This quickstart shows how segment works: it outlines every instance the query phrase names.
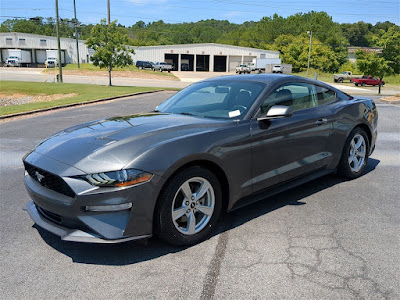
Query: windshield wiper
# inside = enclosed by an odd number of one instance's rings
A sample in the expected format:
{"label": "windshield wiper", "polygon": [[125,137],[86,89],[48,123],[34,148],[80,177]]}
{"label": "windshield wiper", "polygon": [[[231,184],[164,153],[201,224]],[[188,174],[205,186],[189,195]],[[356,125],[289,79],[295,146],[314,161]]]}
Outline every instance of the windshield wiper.
{"label": "windshield wiper", "polygon": [[182,115],[193,116],[197,116],[191,113],[185,112],[181,112],[183,113],[178,113]]}

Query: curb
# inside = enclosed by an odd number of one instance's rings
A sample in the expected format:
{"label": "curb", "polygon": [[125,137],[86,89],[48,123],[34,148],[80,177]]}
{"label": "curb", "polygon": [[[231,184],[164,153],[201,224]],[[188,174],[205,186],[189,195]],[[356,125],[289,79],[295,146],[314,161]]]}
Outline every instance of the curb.
{"label": "curb", "polygon": [[161,90],[148,91],[140,92],[129,94],[98,99],[84,102],[80,102],[63,105],[40,109],[24,112],[11,114],[0,116],[0,120],[16,117],[21,116],[39,113],[48,111],[61,109],[70,107],[88,105],[86,104],[91,104],[99,102],[103,102],[117,99],[121,98],[134,96],[137,95],[154,93],[164,91],[163,89],[159,89]]}
{"label": "curb", "polygon": [[379,100],[383,103],[390,104],[400,104],[400,100],[387,100],[383,98],[382,98]]}

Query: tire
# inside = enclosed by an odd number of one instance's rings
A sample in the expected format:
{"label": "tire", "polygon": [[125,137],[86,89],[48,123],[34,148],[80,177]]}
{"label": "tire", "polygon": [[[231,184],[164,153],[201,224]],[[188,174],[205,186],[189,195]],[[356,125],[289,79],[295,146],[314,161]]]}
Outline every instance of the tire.
{"label": "tire", "polygon": [[343,81],[343,78],[339,78],[338,81],[340,83],[344,82]]}
{"label": "tire", "polygon": [[[175,175],[169,182],[167,187],[161,194],[158,201],[155,214],[155,234],[161,239],[175,246],[190,246],[198,243],[210,237],[213,230],[218,221],[221,212],[222,204],[222,195],[220,183],[217,177],[210,170],[197,166],[193,166],[182,171]],[[200,191],[202,186],[207,186],[207,189],[201,198],[196,199],[196,193]],[[195,221],[194,226],[190,226],[190,219]],[[184,189],[190,196],[185,197]],[[203,209],[207,214],[202,212]],[[175,218],[173,215],[175,210]]]}
{"label": "tire", "polygon": [[360,84],[356,83],[355,82],[355,86],[358,86]]}
{"label": "tire", "polygon": [[347,139],[342,153],[341,159],[338,165],[338,174],[343,177],[350,179],[354,179],[360,177],[363,173],[365,169],[368,162],[368,157],[370,145],[368,137],[366,133],[363,129],[357,127],[352,130]]}
{"label": "tire", "polygon": [[365,82],[362,82],[361,85],[362,86],[364,87],[366,84]]}
{"label": "tire", "polygon": [[155,72],[155,68],[152,68],[152,71]]}

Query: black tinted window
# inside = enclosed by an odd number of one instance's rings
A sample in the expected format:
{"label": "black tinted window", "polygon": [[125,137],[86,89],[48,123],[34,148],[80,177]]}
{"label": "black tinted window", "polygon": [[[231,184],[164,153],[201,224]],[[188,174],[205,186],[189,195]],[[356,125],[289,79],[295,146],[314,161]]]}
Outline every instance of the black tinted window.
{"label": "black tinted window", "polygon": [[264,102],[261,107],[261,113],[264,114],[274,105],[283,105],[291,107],[293,111],[311,108],[328,103],[336,99],[336,93],[333,91],[326,88],[306,83],[288,83],[277,88],[274,92],[270,94]]}
{"label": "black tinted window", "polygon": [[293,111],[310,108],[317,106],[317,102],[315,90],[315,86],[311,84],[301,83],[289,83],[282,86],[278,88],[271,94],[267,98],[262,105],[261,110],[262,113],[266,113],[273,105],[283,105],[291,107]]}

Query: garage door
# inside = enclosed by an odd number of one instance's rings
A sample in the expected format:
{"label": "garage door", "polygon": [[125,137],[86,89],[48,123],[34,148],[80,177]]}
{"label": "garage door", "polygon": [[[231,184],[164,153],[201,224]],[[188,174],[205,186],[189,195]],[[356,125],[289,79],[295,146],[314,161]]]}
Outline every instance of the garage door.
{"label": "garage door", "polygon": [[46,60],[46,50],[36,50],[36,57],[37,63],[42,64],[44,64]]}
{"label": "garage door", "polygon": [[229,71],[232,72],[232,71],[234,72],[236,67],[240,65],[241,61],[241,56],[229,56]]}
{"label": "garage door", "polygon": [[255,57],[256,59],[256,56],[244,56],[243,62],[244,64],[248,64],[252,62]]}

